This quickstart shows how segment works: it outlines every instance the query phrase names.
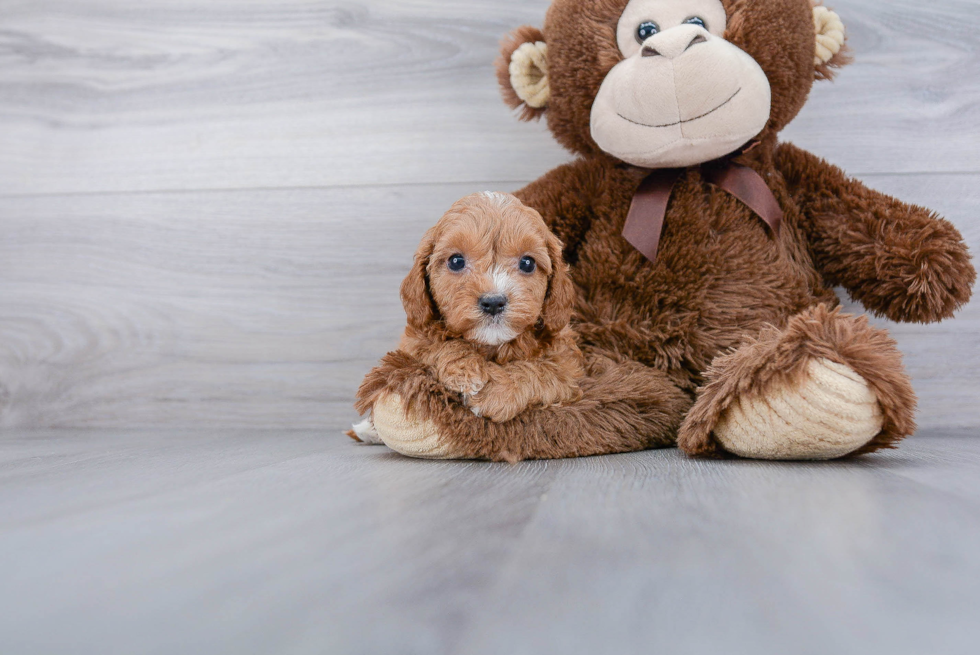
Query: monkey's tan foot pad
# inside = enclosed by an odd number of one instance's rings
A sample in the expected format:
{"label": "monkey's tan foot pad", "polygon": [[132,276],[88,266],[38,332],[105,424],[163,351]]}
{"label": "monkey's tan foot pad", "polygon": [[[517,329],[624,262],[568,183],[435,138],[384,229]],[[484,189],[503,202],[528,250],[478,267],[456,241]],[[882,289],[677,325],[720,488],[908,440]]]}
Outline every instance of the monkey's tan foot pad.
{"label": "monkey's tan foot pad", "polygon": [[451,447],[440,435],[436,425],[429,421],[411,419],[406,415],[401,398],[395,393],[383,397],[375,403],[372,416],[375,431],[379,438],[392,450],[409,457],[427,459],[454,459]]}
{"label": "monkey's tan foot pad", "polygon": [[882,429],[884,418],[877,398],[865,379],[849,367],[826,359],[813,359],[807,364],[806,374],[798,383],[771,387],[763,397],[742,396],[736,399],[721,416],[713,431],[718,441],[727,451],[745,458],[772,460],[827,460],[841,457],[856,451],[876,437]]}

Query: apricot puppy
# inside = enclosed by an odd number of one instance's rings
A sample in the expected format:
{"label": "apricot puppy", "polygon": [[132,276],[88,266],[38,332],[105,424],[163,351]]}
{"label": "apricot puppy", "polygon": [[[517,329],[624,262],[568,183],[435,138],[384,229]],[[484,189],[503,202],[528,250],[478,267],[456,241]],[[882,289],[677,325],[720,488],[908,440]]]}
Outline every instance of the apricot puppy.
{"label": "apricot puppy", "polygon": [[[548,229],[540,215],[509,194],[487,192],[462,198],[426,233],[415,256],[413,268],[402,284],[401,295],[408,320],[399,348],[430,368],[442,384],[457,394],[473,413],[496,422],[508,421],[528,408],[557,405],[577,401],[581,396],[577,381],[584,376],[583,359],[569,324],[575,290],[561,255],[562,243]],[[369,418],[353,430],[360,440],[377,441]],[[359,393],[358,411],[368,411],[370,402]]]}

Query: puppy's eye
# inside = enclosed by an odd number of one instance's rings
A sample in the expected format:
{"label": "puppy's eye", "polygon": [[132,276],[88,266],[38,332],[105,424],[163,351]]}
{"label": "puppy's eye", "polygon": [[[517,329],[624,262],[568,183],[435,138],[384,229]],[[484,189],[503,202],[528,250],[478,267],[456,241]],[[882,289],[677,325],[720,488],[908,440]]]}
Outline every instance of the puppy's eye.
{"label": "puppy's eye", "polygon": [[450,271],[458,272],[464,269],[466,265],[466,261],[462,254],[453,254],[448,260],[447,265]]}
{"label": "puppy's eye", "polygon": [[522,257],[519,263],[519,269],[523,272],[527,274],[533,273],[536,269],[536,263],[534,259],[528,256],[524,256],[526,257]]}
{"label": "puppy's eye", "polygon": [[705,21],[701,17],[695,16],[689,18],[684,21],[685,24],[690,24],[697,25],[705,29],[707,29]]}
{"label": "puppy's eye", "polygon": [[641,44],[654,35],[660,32],[659,26],[654,21],[647,21],[640,24],[637,29],[636,36],[637,41]]}

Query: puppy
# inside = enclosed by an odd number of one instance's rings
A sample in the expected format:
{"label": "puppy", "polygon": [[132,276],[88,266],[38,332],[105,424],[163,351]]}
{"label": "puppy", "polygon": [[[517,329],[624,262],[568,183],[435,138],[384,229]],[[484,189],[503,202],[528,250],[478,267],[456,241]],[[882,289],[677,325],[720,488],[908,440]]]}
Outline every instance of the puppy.
{"label": "puppy", "polygon": [[[583,358],[569,324],[575,290],[561,255],[562,243],[549,230],[540,215],[509,194],[487,192],[468,196],[457,202],[424,237],[416,253],[412,270],[402,284],[401,297],[409,320],[399,348],[422,363],[475,414],[496,422],[507,422],[529,408],[553,406],[573,402],[581,398],[578,382],[584,375]],[[355,427],[352,437],[363,441],[378,442],[370,418]],[[367,410],[363,397],[358,409]]]}

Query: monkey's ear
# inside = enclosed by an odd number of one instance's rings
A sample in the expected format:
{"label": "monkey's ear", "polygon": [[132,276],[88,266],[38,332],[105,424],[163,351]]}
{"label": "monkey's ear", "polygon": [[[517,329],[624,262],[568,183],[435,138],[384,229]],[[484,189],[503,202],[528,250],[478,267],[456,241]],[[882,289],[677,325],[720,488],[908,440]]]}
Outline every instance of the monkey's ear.
{"label": "monkey's ear", "polygon": [[814,64],[815,68],[815,78],[823,80],[829,80],[833,78],[836,69],[851,63],[852,59],[845,44],[846,36],[846,29],[841,19],[837,14],[821,4],[819,0],[813,0],[813,15],[816,40]]}
{"label": "monkey's ear", "polygon": [[548,75],[547,46],[544,35],[539,29],[529,26],[524,26],[515,30],[505,38],[501,45],[501,56],[496,63],[497,75],[504,100],[512,109],[521,108],[520,119],[527,121],[539,118],[544,112],[550,98],[550,91]]}
{"label": "monkey's ear", "polygon": [[556,334],[569,325],[575,299],[575,287],[570,275],[568,266],[562,258],[562,243],[555,235],[549,234],[547,238],[548,255],[551,260],[552,271],[542,314],[544,329],[551,334]]}
{"label": "monkey's ear", "polygon": [[420,330],[435,320],[436,314],[432,297],[429,289],[427,269],[435,244],[434,227],[426,233],[415,255],[412,267],[409,273],[402,283],[400,293],[403,304],[410,326]]}

